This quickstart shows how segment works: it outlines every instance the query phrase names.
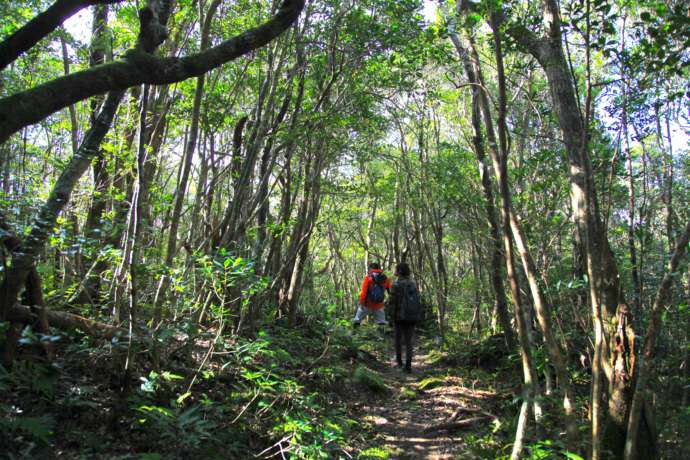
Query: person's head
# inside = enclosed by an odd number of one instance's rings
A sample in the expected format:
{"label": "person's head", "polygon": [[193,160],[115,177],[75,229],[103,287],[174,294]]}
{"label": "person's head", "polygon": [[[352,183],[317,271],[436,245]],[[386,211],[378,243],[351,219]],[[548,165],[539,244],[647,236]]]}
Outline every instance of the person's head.
{"label": "person's head", "polygon": [[395,270],[395,274],[396,276],[409,277],[411,273],[411,272],[410,268],[408,264],[404,262],[397,264]]}
{"label": "person's head", "polygon": [[381,267],[379,263],[377,262],[371,262],[370,264],[369,262],[368,269],[370,270],[377,269],[381,269]]}

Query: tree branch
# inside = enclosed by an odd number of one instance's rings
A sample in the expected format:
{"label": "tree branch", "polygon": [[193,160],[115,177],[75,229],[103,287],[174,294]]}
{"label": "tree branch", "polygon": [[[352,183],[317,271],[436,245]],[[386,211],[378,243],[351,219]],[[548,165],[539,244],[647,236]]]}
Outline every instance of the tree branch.
{"label": "tree branch", "polygon": [[690,239],[690,220],[686,225],[684,233],[677,241],[675,250],[668,264],[667,270],[658,288],[655,298],[650,319],[645,336],[642,351],[638,356],[639,364],[637,371],[636,380],[629,416],[624,451],[624,460],[633,460],[637,458],[637,447],[639,430],[646,397],[645,392],[648,382],[649,374],[653,364],[655,342],[663,323],[662,312],[667,303],[674,276],[677,276],[677,271],[681,260],[687,250]]}
{"label": "tree branch", "polygon": [[297,18],[303,8],[305,0],[284,0],[280,8],[272,18],[260,26],[246,31],[206,51],[182,58],[171,57],[163,58],[154,56],[140,49],[130,50],[121,61],[98,66],[65,76],[0,100],[0,143],[25,126],[40,121],[52,113],[86,98],[109,91],[123,90],[132,86],[145,83],[156,85],[178,82],[191,77],[199,76],[266,44],[286,30]]}
{"label": "tree branch", "polygon": [[12,265],[4,274],[4,278],[0,286],[0,320],[4,320],[25,283],[26,277],[34,265],[36,259],[41,252],[50,233],[57,222],[57,218],[69,201],[72,191],[79,179],[87,169],[91,161],[96,155],[103,139],[110,127],[114,116],[125,90],[109,93],[101,111],[91,128],[87,133],[81,145],[68,164],[56,182],[47,201],[41,208],[33,223],[29,234],[21,245],[12,252]]}
{"label": "tree branch", "polygon": [[91,5],[119,3],[124,0],[58,0],[46,10],[35,17],[0,43],[0,70],[2,70],[15,60],[23,53],[32,48],[37,43],[53,31],[67,19],[82,9]]}
{"label": "tree branch", "polygon": [[[111,339],[116,336],[126,337],[128,333],[126,329],[95,321],[73,314],[65,312],[51,311],[44,308],[40,308],[45,315],[49,324],[59,329],[66,330],[80,329],[90,336],[93,336]],[[37,320],[37,316],[30,307],[18,304],[11,306],[8,315],[8,319],[14,322],[18,322],[31,324]]]}

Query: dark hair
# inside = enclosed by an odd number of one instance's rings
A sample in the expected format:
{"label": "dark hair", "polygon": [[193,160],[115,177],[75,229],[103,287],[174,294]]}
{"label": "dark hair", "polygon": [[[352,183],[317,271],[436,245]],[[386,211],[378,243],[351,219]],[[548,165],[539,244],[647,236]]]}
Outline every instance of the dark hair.
{"label": "dark hair", "polygon": [[395,272],[396,275],[405,277],[410,276],[411,272],[410,268],[408,264],[404,262],[403,262],[396,265]]}
{"label": "dark hair", "polygon": [[380,269],[381,267],[379,263],[377,262],[372,262],[368,264],[368,269]]}

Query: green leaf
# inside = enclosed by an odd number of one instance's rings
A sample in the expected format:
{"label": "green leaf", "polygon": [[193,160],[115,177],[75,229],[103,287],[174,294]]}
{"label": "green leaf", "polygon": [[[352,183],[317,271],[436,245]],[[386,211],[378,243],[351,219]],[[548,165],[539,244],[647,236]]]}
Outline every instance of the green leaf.
{"label": "green leaf", "polygon": [[569,459],[572,460],[585,460],[580,455],[570,452],[563,452],[564,456]]}

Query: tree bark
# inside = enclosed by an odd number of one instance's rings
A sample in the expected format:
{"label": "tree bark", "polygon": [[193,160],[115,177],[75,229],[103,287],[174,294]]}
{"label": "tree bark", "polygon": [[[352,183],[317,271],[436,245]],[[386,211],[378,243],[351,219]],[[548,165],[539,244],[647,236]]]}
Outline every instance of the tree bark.
{"label": "tree bark", "polygon": [[[690,220],[686,225],[684,234],[678,239],[675,250],[668,264],[667,270],[657,291],[652,309],[650,321],[645,335],[642,353],[638,355],[638,365],[634,390],[630,407],[625,443],[624,460],[647,459],[656,458],[658,454],[656,447],[655,433],[648,428],[649,421],[654,415],[647,412],[645,403],[647,380],[651,369],[655,342],[663,323],[662,312],[668,301],[669,292],[680,261],[686,252],[690,237]],[[647,432],[646,436],[640,436],[640,430]],[[639,426],[644,420],[645,426]],[[651,440],[652,444],[645,444]]]}
{"label": "tree bark", "polygon": [[41,208],[32,225],[30,233],[22,243],[20,247],[13,251],[13,256],[11,269],[7,270],[0,286],[0,319],[5,318],[9,309],[16,301],[18,295],[24,284],[27,274],[43,250],[46,241],[55,224],[60,213],[68,203],[71,193],[77,182],[86,170],[92,159],[96,154],[102,140],[109,129],[116,110],[123,95],[123,90],[109,94],[96,122],[86,134],[80,147],[58,179],[47,201]]}
{"label": "tree bark", "polygon": [[[205,81],[205,76],[201,75],[197,79],[192,108],[189,132],[183,155],[182,170],[176,190],[172,214],[170,220],[170,225],[164,267],[171,267],[177,251],[177,238],[183,204],[185,200],[187,187],[193,158],[198,138],[200,113]],[[164,274],[160,282],[154,301],[153,328],[157,328],[163,316],[163,309],[170,283],[170,274]],[[208,47],[210,26],[221,0],[213,0],[210,4],[205,18],[201,18],[202,25],[200,51],[205,51]]]}
{"label": "tree bark", "polygon": [[[78,150],[78,123],[75,105],[71,103],[68,107],[71,125],[71,129],[72,155]],[[63,63],[64,74],[67,75],[70,73],[70,63],[66,40],[61,36],[60,38]]]}
{"label": "tree bark", "polygon": [[[569,161],[569,175],[571,186],[571,204],[579,234],[583,237],[590,288],[590,299],[595,340],[595,353],[592,368],[592,459],[600,459],[603,451],[612,452],[614,456],[621,456],[623,451],[627,417],[630,401],[630,390],[631,380],[628,372],[634,361],[634,345],[630,342],[634,335],[632,328],[632,312],[627,306],[621,291],[617,265],[606,235],[606,230],[600,217],[588,144],[588,124],[591,98],[588,90],[585,120],[579,111],[575,90],[563,51],[560,12],[557,0],[543,0],[545,35],[540,38],[523,26],[517,26],[508,31],[515,40],[537,59],[546,74],[554,110],[561,129]],[[608,386],[608,404],[605,430],[601,425],[602,399],[604,391],[604,378]],[[589,15],[589,1],[586,11]],[[584,49],[589,54],[589,46]]]}
{"label": "tree bark", "polygon": [[0,71],[6,67],[15,60],[23,53],[29,50],[41,40],[52,32],[67,19],[85,7],[93,5],[104,5],[118,3],[124,0],[58,0],[44,12],[35,17],[0,43]]}
{"label": "tree bark", "polygon": [[27,306],[16,304],[9,308],[8,319],[13,322],[32,324],[38,319],[40,315],[44,315],[49,325],[65,330],[79,329],[90,335],[110,339],[116,336],[127,336],[127,330],[122,328],[98,322],[76,315],[64,312],[52,311],[42,308],[34,310]]}
{"label": "tree bark", "polygon": [[[93,162],[93,171],[94,189],[91,202],[83,228],[84,235],[96,246],[103,239],[100,230],[101,220],[107,204],[107,198],[106,194],[109,183],[107,167],[107,161],[100,147],[97,155]],[[105,45],[108,10],[106,5],[100,5],[94,8],[92,28],[92,39],[89,60],[90,66],[100,65],[105,62]],[[80,274],[87,277],[79,299],[80,303],[96,303],[99,299],[101,274],[105,267],[105,263],[98,260],[98,252],[94,248],[92,257],[87,257],[82,269],[87,270],[92,264],[96,264],[95,270],[87,276],[86,270]],[[93,97],[90,104],[91,108],[90,122],[93,123],[98,114],[99,109],[103,101],[103,97]]]}
{"label": "tree bark", "polygon": [[86,98],[109,91],[123,90],[139,84],[162,85],[181,81],[188,78],[202,75],[212,69],[218,67],[268,43],[283,32],[296,20],[304,5],[304,0],[284,0],[273,17],[260,26],[246,31],[241,34],[203,52],[184,57],[155,57],[150,46],[138,47],[128,52],[123,60],[106,64],[58,78],[28,90],[0,99],[0,143],[25,126],[38,122],[55,111]]}
{"label": "tree bark", "polygon": [[515,336],[511,324],[505,294],[503,271],[505,264],[504,254],[501,248],[501,241],[498,221],[495,209],[495,200],[483,142],[481,124],[481,114],[479,104],[479,94],[480,89],[477,85],[473,85],[472,120],[474,135],[472,139],[476,156],[478,160],[483,193],[484,193],[487,218],[490,226],[490,232],[492,243],[491,281],[495,299],[495,308],[501,328],[504,332],[506,344],[509,350],[513,350],[515,346]]}
{"label": "tree bark", "polygon": [[[537,317],[552,364],[556,370],[563,393],[563,407],[568,435],[569,448],[574,451],[579,449],[579,437],[577,423],[572,405],[574,398],[572,392],[570,378],[567,368],[567,360],[554,336],[551,322],[551,307],[547,303],[538,282],[535,267],[520,226],[512,206],[508,185],[505,183],[504,198],[508,203],[508,210],[511,230],[519,252],[532,296]],[[507,102],[501,39],[501,21],[497,11],[492,10],[490,14],[490,21],[494,39],[494,48],[498,78],[499,97],[498,126],[500,157],[502,162],[503,174],[507,180],[507,165],[508,149],[506,117],[506,102]],[[479,60],[473,49],[474,60]],[[478,73],[479,81],[483,84],[480,73]],[[485,104],[485,110],[488,110],[488,104]]]}
{"label": "tree bark", "polygon": [[[81,146],[71,159],[56,182],[46,203],[42,206],[32,224],[29,234],[17,249],[12,252],[12,267],[5,272],[0,288],[0,320],[6,318],[10,307],[14,305],[18,295],[25,283],[29,274],[40,255],[60,213],[68,203],[72,191],[92,160],[97,154],[101,144],[110,127],[120,102],[124,94],[124,90],[109,93],[97,119],[85,136]],[[137,47],[146,51],[154,51],[148,46],[158,46],[165,35],[162,31],[169,15],[169,5],[160,5],[154,0],[149,0],[145,8],[151,15],[146,22],[142,18],[140,33]]]}
{"label": "tree bark", "polygon": [[[501,155],[495,135],[487,94],[483,91],[474,91],[472,96],[477,98],[476,103],[481,110],[494,168],[494,173],[498,182],[501,201],[501,211],[504,252],[508,279],[511,291],[522,361],[524,383],[523,388],[523,396],[534,408],[535,419],[541,418],[541,407],[537,399],[539,386],[533,356],[533,345],[527,329],[529,326],[521,299],[519,283],[515,269],[513,243],[510,221],[510,193],[508,185],[506,156]],[[466,75],[471,84],[480,88],[484,87],[480,64],[474,52],[470,55],[469,50],[473,45],[470,39],[469,46],[465,46],[460,42],[460,38],[454,34],[454,44],[462,60]],[[516,435],[516,441],[521,440],[525,428],[527,409],[523,403],[520,420],[525,423],[520,423]],[[505,133],[499,130],[499,137],[501,145],[505,145]],[[458,3],[458,13],[463,13],[463,5]],[[513,450],[513,459],[521,454]],[[503,148],[502,153],[508,153]]]}

